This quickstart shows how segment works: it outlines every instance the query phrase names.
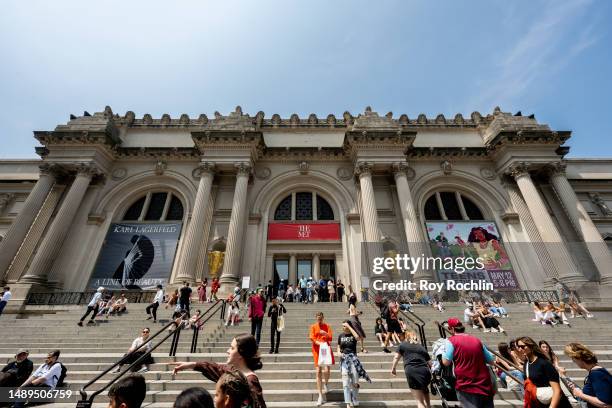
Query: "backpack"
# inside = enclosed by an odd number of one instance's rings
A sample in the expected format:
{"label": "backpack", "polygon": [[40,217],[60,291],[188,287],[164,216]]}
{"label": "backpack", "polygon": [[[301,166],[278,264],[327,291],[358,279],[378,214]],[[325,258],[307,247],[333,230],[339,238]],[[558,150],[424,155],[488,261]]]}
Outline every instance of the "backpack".
{"label": "backpack", "polygon": [[390,313],[388,304],[386,304],[383,308],[381,312],[381,317],[386,320],[390,318]]}
{"label": "backpack", "polygon": [[56,364],[60,364],[61,372],[57,382],[56,387],[61,387],[65,385],[64,381],[67,375],[67,368],[61,362],[57,362]]}

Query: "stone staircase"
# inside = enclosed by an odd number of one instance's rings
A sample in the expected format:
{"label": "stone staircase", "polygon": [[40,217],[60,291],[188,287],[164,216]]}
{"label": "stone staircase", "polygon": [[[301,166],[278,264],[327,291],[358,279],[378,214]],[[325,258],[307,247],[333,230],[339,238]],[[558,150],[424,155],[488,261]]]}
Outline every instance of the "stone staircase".
{"label": "stone staircase", "polygon": [[[8,361],[18,348],[25,347],[30,350],[30,357],[37,367],[47,352],[58,347],[62,352],[61,360],[68,368],[67,386],[77,394],[80,387],[120,358],[144,326],[150,326],[153,333],[164,325],[145,320],[144,305],[131,304],[129,313],[86,327],[78,327],[76,323],[84,308],[65,307],[46,314],[17,318],[13,315],[3,315],[0,319],[2,338],[0,346],[0,362]],[[332,326],[335,339],[341,330],[341,322],[347,318],[347,303],[305,305],[287,303],[286,328],[282,334],[280,354],[268,354],[270,331],[267,318],[264,322],[260,349],[265,367],[258,372],[268,406],[282,408],[315,406],[317,397],[308,329],[314,321],[315,311],[325,311],[326,321]],[[195,372],[182,372],[172,379],[170,363],[174,361],[210,360],[225,362],[226,352],[233,335],[250,331],[250,323],[246,319],[239,326],[224,328],[215,316],[200,333],[197,352],[190,355],[191,331],[187,330],[182,333],[176,357],[168,357],[170,342],[161,345],[153,354],[156,362],[145,376],[149,388],[145,406],[156,407],[169,407],[182,389],[195,385],[202,386],[214,394],[214,385]],[[561,359],[561,365],[567,368],[568,375],[580,383],[586,374],[577,368],[562,352],[563,346],[569,341],[582,341],[595,352],[603,366],[612,367],[612,322],[597,316],[589,321],[579,318],[570,320],[572,327],[544,326],[531,321],[533,316],[529,304],[508,305],[509,318],[500,320],[507,333],[482,333],[468,327],[467,332],[478,335],[486,344],[495,350],[498,342],[527,334],[536,340],[547,339]],[[374,322],[379,312],[368,304],[358,304],[363,313],[361,320],[368,337],[366,344],[369,354],[360,353],[360,358],[373,381],[372,384],[362,383],[360,398],[362,407],[384,407],[415,406],[401,369],[395,378],[389,374],[393,354],[384,354],[373,334]],[[443,321],[452,316],[462,319],[464,306],[457,303],[447,305],[447,309],[443,314],[425,306],[415,306],[414,311],[427,322],[425,329],[429,345],[440,336],[433,320]],[[327,406],[339,405],[342,400],[342,387],[338,365],[332,369]],[[496,406],[523,406],[520,397],[514,392],[501,388],[496,398]],[[110,376],[106,376],[89,388],[93,391],[103,386]],[[51,406],[74,406],[76,395],[69,401],[47,405]],[[104,393],[96,399],[96,406],[106,406],[107,399]],[[170,316],[170,310],[160,309],[160,318]],[[440,400],[433,396],[433,405],[440,406]],[[204,310],[208,305],[196,306]]]}

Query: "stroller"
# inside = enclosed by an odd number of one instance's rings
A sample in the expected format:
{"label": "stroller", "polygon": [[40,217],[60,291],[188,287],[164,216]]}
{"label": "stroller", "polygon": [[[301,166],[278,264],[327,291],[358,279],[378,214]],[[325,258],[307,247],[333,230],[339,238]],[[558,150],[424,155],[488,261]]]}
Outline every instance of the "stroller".
{"label": "stroller", "polygon": [[458,400],[455,389],[456,379],[454,375],[452,366],[445,366],[442,362],[442,356],[445,350],[446,339],[440,338],[433,343],[432,348],[432,352],[434,356],[434,362],[431,369],[432,370],[431,393],[433,395],[440,395],[443,408],[447,408],[459,405],[449,405],[448,402],[457,402]]}

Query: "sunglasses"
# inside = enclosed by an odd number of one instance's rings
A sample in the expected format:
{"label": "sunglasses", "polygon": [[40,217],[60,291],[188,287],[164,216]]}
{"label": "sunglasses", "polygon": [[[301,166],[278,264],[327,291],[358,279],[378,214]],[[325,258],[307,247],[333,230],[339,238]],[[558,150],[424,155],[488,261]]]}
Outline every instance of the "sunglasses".
{"label": "sunglasses", "polygon": [[518,345],[517,343],[516,347],[519,349],[524,349],[529,347],[530,346],[524,345]]}
{"label": "sunglasses", "polygon": [[141,332],[143,333],[149,333],[149,331],[145,331],[147,330],[143,331]]}

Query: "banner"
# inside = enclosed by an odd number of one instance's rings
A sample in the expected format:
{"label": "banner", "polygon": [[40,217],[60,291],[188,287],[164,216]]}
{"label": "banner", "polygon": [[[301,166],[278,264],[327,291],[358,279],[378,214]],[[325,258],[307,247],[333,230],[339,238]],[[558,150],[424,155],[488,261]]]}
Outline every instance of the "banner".
{"label": "banner", "polygon": [[340,240],[340,223],[320,223],[300,224],[270,223],[268,229],[268,240]]}
{"label": "banner", "polygon": [[93,274],[88,286],[93,289],[102,286],[108,289],[153,289],[159,284],[165,285],[170,277],[181,229],[181,223],[163,223],[145,224],[117,223],[111,225],[107,234]]}
{"label": "banner", "polygon": [[[520,289],[509,258],[502,244],[500,235],[494,222],[488,221],[460,221],[458,222],[427,222],[426,226],[433,256],[441,259],[440,265],[436,267],[439,279],[443,282],[453,279],[458,282],[481,281],[492,282],[494,289]],[[445,269],[443,265],[450,259],[455,260],[454,265],[458,264],[456,260],[461,258],[479,260],[485,268],[474,269],[460,273],[455,270]]]}

